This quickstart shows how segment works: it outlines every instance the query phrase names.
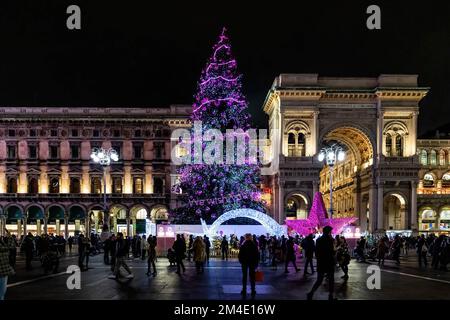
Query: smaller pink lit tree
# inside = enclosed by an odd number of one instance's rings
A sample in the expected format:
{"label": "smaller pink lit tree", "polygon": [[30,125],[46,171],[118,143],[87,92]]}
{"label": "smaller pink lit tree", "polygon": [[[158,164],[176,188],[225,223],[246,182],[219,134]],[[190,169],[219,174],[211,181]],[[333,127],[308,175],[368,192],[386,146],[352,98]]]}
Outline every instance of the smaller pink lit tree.
{"label": "smaller pink lit tree", "polygon": [[314,196],[313,202],[308,218],[306,219],[286,220],[286,224],[288,228],[302,235],[306,235],[319,232],[322,228],[326,226],[330,226],[333,228],[332,233],[335,234],[340,234],[345,226],[349,225],[357,220],[357,218],[334,218],[332,219],[328,218],[327,210],[326,210],[322,195],[319,191]]}

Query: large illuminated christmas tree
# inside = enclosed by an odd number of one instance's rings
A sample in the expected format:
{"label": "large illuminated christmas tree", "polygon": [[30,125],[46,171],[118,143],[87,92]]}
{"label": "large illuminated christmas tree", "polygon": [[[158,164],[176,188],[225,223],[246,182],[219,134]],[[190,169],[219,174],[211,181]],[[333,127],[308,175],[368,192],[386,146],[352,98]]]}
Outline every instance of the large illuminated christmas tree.
{"label": "large illuminated christmas tree", "polygon": [[[181,190],[184,206],[175,210],[172,215],[175,223],[198,223],[201,218],[210,223],[223,213],[237,208],[250,208],[265,212],[264,204],[260,199],[260,194],[258,186],[260,174],[258,164],[248,161],[243,164],[228,164],[225,160],[223,164],[187,164],[182,166],[179,171],[180,175],[179,190]],[[247,109],[248,105],[245,97],[242,92],[241,75],[237,70],[237,64],[232,55],[230,41],[224,28],[217,43],[213,46],[213,53],[202,73],[199,81],[191,118],[192,122],[201,120],[203,133],[209,129],[217,129],[225,135],[227,129],[241,129],[245,131],[250,128],[250,116]],[[226,147],[224,142],[222,153],[224,160],[226,157]],[[203,151],[207,145],[204,141],[202,145]]]}

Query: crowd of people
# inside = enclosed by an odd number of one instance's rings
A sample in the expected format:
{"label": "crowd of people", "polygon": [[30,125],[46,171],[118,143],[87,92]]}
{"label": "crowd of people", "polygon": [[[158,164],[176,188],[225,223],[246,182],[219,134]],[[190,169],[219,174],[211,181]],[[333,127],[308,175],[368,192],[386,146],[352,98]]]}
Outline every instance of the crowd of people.
{"label": "crowd of people", "polygon": [[[298,262],[299,257],[303,259],[303,278],[317,272],[317,280],[306,298],[312,299],[314,293],[326,277],[329,284],[329,297],[333,300],[334,274],[339,268],[344,274],[341,278],[346,281],[349,277],[348,266],[352,258],[361,263],[369,261],[377,262],[382,267],[388,258],[399,265],[401,256],[408,256],[412,253],[417,255],[419,267],[431,265],[434,269],[447,270],[447,266],[450,261],[450,237],[443,235],[437,236],[433,234],[414,237],[396,236],[361,237],[352,248],[344,237],[331,235],[332,227],[324,227],[322,235],[318,238],[312,234],[305,236],[297,235],[293,237],[247,234],[240,237],[233,234],[228,236],[224,235],[212,240],[207,236],[185,236],[181,234],[177,235],[172,247],[168,249],[167,256],[170,266],[176,266],[176,273],[181,276],[186,270],[183,260],[194,261],[197,274],[204,274],[205,264],[209,263],[211,252],[216,246],[223,261],[228,260],[232,252],[238,252],[238,259],[242,267],[242,295],[247,295],[247,283],[249,278],[252,296],[256,295],[255,284],[255,273],[259,265],[269,266],[275,271],[281,264],[288,274],[291,266],[296,273],[301,271]],[[105,228],[101,234],[97,234],[70,236],[67,240],[63,237],[51,234],[47,235],[35,236],[30,233],[18,240],[15,236],[6,231],[6,236],[0,238],[0,300],[5,297],[7,278],[15,273],[17,254],[19,250],[25,256],[25,270],[33,270],[33,260],[40,260],[45,272],[57,272],[60,257],[66,253],[66,246],[71,254],[73,245],[77,245],[79,270],[85,271],[89,269],[89,257],[102,253],[105,265],[110,265],[111,279],[120,279],[122,269],[126,272],[125,279],[131,279],[135,277],[126,262],[130,258],[147,260],[147,276],[157,276],[157,236],[136,235],[128,238],[121,233],[113,234]],[[317,262],[315,270],[313,262],[314,256]]]}

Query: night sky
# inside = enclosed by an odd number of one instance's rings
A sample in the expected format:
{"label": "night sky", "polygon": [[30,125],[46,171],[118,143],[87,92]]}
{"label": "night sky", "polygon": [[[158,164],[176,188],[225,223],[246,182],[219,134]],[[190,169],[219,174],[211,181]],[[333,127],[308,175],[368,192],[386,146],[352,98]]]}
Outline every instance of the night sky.
{"label": "night sky", "polygon": [[[140,106],[160,107],[178,103],[191,104],[199,75],[223,26],[228,28],[239,69],[244,75],[244,87],[256,125],[266,126],[261,106],[274,78],[281,73],[318,73],[325,76],[376,76],[381,73],[419,74],[419,84],[432,89],[421,105],[419,124],[420,134],[450,121],[450,3],[445,1],[422,1],[417,4],[405,1],[372,2],[356,1],[291,1],[287,2],[219,1],[144,1],[61,1],[0,1],[0,7],[0,104],[6,106]],[[66,29],[66,7],[71,4],[78,4],[82,11],[82,28],[79,32]],[[379,4],[382,12],[382,29],[373,31],[366,29],[366,9],[369,4]],[[243,2],[249,2],[245,8]]]}

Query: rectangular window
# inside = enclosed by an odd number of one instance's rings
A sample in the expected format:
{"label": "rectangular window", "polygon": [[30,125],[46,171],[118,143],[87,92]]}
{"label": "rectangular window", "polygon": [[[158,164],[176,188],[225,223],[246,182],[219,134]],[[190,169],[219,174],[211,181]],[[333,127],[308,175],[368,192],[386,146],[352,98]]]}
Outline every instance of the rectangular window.
{"label": "rectangular window", "polygon": [[28,147],[29,151],[29,158],[32,159],[36,159],[37,157],[37,150],[36,146],[32,145],[31,145]]}
{"label": "rectangular window", "polygon": [[72,134],[72,137],[78,137],[78,129],[72,129],[72,133],[71,131]]}
{"label": "rectangular window", "polygon": [[142,159],[142,147],[140,146],[135,146],[133,147],[134,153],[134,159]]}
{"label": "rectangular window", "polygon": [[119,161],[122,157],[121,152],[121,146],[119,145],[113,145],[112,148],[116,151],[118,156],[119,156]]}
{"label": "rectangular window", "polygon": [[8,153],[8,159],[15,159],[16,157],[16,146],[12,145],[8,145],[8,149],[7,147]]}
{"label": "rectangular window", "polygon": [[30,132],[30,137],[36,137],[37,134],[35,129],[31,129]]}
{"label": "rectangular window", "polygon": [[163,146],[164,146],[162,142],[156,142],[154,146],[154,153],[155,159],[162,159],[163,157]]}
{"label": "rectangular window", "polygon": [[11,129],[7,131],[9,132],[8,133],[9,137],[15,137],[15,132],[16,134],[15,130]]}
{"label": "rectangular window", "polygon": [[113,193],[120,194],[122,193],[122,178],[120,177],[114,177],[113,180]]}
{"label": "rectangular window", "polygon": [[93,130],[93,137],[99,137],[100,135],[100,131],[98,130]]}
{"label": "rectangular window", "polygon": [[71,152],[71,158],[74,159],[79,159],[79,146],[77,145],[72,145],[70,146]]}
{"label": "rectangular window", "polygon": [[58,131],[56,129],[52,129],[51,132],[51,136],[53,137],[57,137],[58,135]]}
{"label": "rectangular window", "polygon": [[141,130],[136,130],[135,133],[135,137],[141,137]]}
{"label": "rectangular window", "polygon": [[116,130],[118,129],[114,130],[113,131],[113,136],[116,137],[120,137],[120,130]]}
{"label": "rectangular window", "polygon": [[50,148],[50,159],[58,159],[59,155],[58,154],[58,146],[54,145],[51,145]]}

